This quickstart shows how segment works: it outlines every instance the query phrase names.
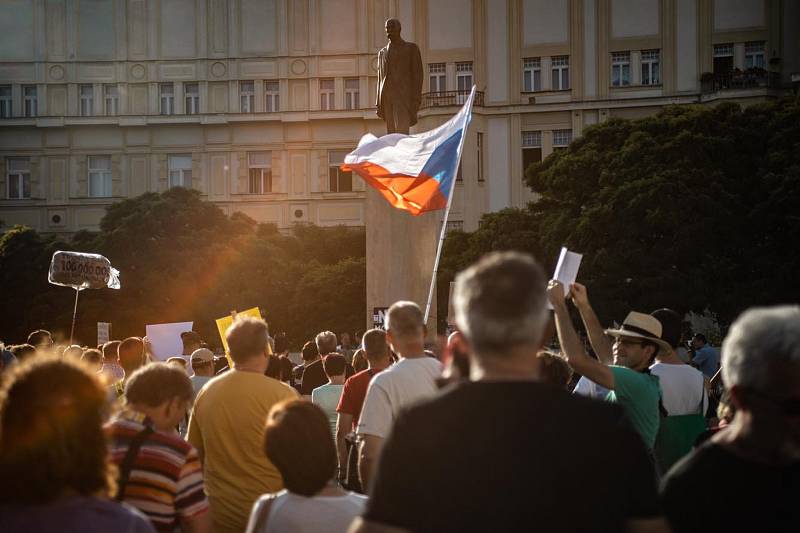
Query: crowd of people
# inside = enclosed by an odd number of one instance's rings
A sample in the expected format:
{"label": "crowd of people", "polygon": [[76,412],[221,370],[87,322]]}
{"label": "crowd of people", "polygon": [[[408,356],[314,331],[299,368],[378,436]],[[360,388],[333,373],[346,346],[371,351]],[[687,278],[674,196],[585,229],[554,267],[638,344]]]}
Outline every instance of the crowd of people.
{"label": "crowd of people", "polygon": [[[285,336],[271,337],[265,321],[247,317],[236,319],[226,333],[228,357],[216,357],[195,331],[182,334],[183,353],[162,362],[154,361],[145,338],[131,337],[94,348],[57,345],[48,330],[33,331],[23,343],[3,349],[0,365],[0,531],[370,532],[427,531],[797,531],[800,519],[800,306],[748,309],[731,325],[719,353],[700,332],[686,344],[681,316],[669,309],[630,312],[619,327],[604,329],[591,304],[586,286],[549,281],[533,257],[510,252],[490,254],[457,276],[453,302],[458,328],[440,348],[429,345],[422,311],[414,302],[398,301],[387,310],[385,326],[351,338],[324,330],[303,345],[300,364],[293,364]],[[578,312],[585,337],[574,326],[570,305]]]}

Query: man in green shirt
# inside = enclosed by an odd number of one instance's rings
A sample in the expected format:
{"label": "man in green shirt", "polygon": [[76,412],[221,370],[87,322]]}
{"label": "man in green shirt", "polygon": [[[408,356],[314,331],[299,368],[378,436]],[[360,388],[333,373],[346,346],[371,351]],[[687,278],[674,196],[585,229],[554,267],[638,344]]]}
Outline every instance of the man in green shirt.
{"label": "man in green shirt", "polygon": [[[603,335],[596,316],[589,305],[585,287],[575,283],[571,288],[571,295],[587,328],[588,335],[599,361],[588,356],[575,331],[567,308],[563,285],[555,280],[551,280],[548,287],[548,296],[555,312],[555,321],[560,344],[569,364],[575,371],[601,386],[610,390],[605,400],[621,404],[632,423],[649,449],[653,450],[660,423],[660,404],[661,392],[657,376],[650,375],[649,368],[659,351],[671,349],[661,338],[662,325],[655,317],[642,313],[630,312],[619,330],[606,330],[604,334],[614,338],[613,345]],[[613,364],[607,364],[612,354]]]}

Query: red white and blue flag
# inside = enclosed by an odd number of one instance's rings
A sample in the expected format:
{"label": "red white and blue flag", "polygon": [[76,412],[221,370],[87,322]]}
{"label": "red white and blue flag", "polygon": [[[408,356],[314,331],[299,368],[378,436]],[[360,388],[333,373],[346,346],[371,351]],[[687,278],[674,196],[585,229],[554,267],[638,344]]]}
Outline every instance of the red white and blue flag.
{"label": "red white and blue flag", "polygon": [[475,90],[475,86],[459,112],[446,123],[430,131],[412,135],[390,134],[378,138],[371,134],[364,135],[355,150],[346,156],[341,170],[355,172],[383,195],[390,204],[415,216],[430,211],[447,208],[459,164],[467,128],[470,122]]}

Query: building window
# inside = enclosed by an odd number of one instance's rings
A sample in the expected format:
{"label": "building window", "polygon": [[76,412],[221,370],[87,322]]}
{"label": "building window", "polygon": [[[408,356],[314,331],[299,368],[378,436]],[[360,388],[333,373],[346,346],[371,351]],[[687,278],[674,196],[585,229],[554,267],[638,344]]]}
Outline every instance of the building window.
{"label": "building window", "polygon": [[552,90],[568,90],[570,87],[569,72],[569,56],[554,56],[552,59]]}
{"label": "building window", "polygon": [[168,155],[169,171],[168,184],[170,188],[180,186],[190,188],[192,183],[192,156],[189,154]]}
{"label": "building window", "polygon": [[446,91],[446,67],[445,63],[431,63],[428,65],[429,69],[429,92],[442,92]]}
{"label": "building window", "polygon": [[118,93],[118,85],[104,85],[104,91],[105,113],[108,116],[114,116],[118,114],[118,104],[119,100]]}
{"label": "building window", "polygon": [[335,109],[334,98],[334,79],[320,79],[320,110],[331,110]]}
{"label": "building window", "polygon": [[473,77],[472,62],[458,62],[456,65],[456,83],[458,92],[457,95],[457,103],[462,104],[466,101],[473,85]]}
{"label": "building window", "polygon": [[329,192],[351,192],[353,189],[353,181],[352,172],[341,170],[340,165],[344,162],[344,158],[349,153],[346,151],[329,151],[328,155],[329,163]]}
{"label": "building window", "polygon": [[533,92],[542,90],[541,83],[541,63],[540,58],[525,58],[523,61],[523,92]]}
{"label": "building window", "polygon": [[733,69],[733,43],[726,43],[714,45],[714,55],[713,64],[714,74],[720,75],[721,74],[729,74]]}
{"label": "building window", "polygon": [[7,166],[7,197],[10,199],[27,199],[31,197],[30,168],[30,162],[29,158],[9,158],[6,160]]}
{"label": "building window", "polygon": [[88,156],[88,175],[89,197],[112,197],[112,191],[111,156]]}
{"label": "building window", "polygon": [[199,114],[199,83],[185,83],[184,86],[185,110],[185,114],[190,115]]}
{"label": "building window", "polygon": [[9,85],[2,85],[0,88],[0,118],[11,118],[12,114],[12,87]]}
{"label": "building window", "polygon": [[448,220],[446,224],[446,235],[453,231],[463,231],[463,221],[453,220]]}
{"label": "building window", "polygon": [[255,111],[254,106],[255,100],[255,92],[254,81],[240,81],[240,112],[245,113],[251,113]]}
{"label": "building window", "polygon": [[764,53],[765,44],[762,40],[757,42],[749,42],[745,43],[745,68],[748,69],[752,68],[765,69],[766,64],[765,61],[765,51]]}
{"label": "building window", "polygon": [[271,156],[271,152],[250,152],[248,155],[248,165],[249,185],[248,192],[251,194],[263,194],[272,192]]}
{"label": "building window", "polygon": [[160,113],[163,115],[170,115],[174,114],[174,85],[171,83],[165,83],[160,85]]}
{"label": "building window", "polygon": [[572,129],[564,129],[562,130],[553,130],[553,144],[554,150],[562,149],[568,146],[572,140]]}
{"label": "building window", "polygon": [[359,78],[352,78],[350,79],[345,79],[345,109],[354,110],[360,108],[359,101]]}
{"label": "building window", "polygon": [[611,73],[611,85],[617,87],[630,85],[630,52],[627,51],[623,52],[612,52]]}
{"label": "building window", "polygon": [[477,181],[481,182],[484,181],[484,171],[483,150],[483,132],[477,132],[477,144],[476,142],[477,150]]}
{"label": "building window", "polygon": [[265,81],[265,112],[277,112],[280,110],[279,91],[279,81]]}
{"label": "building window", "polygon": [[522,147],[523,169],[523,176],[531,164],[541,162],[542,158],[542,152],[541,131],[524,131],[522,134]]}
{"label": "building window", "polygon": [[93,115],[93,86],[90,84],[85,84],[79,86],[80,98],[80,115],[85,117]]}
{"label": "building window", "polygon": [[656,85],[660,84],[660,50],[643,50],[641,53],[641,85]]}
{"label": "building window", "polygon": [[37,87],[34,85],[27,85],[23,87],[24,109],[24,117],[36,117],[38,114],[38,110]]}

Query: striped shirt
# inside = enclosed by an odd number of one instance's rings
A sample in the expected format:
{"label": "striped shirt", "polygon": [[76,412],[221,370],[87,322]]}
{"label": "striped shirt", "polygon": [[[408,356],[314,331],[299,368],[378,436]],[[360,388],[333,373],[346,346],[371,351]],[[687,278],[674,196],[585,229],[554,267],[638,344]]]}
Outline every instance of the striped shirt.
{"label": "striped shirt", "polygon": [[[134,461],[124,493],[124,501],[137,508],[147,516],[158,531],[173,531],[178,525],[181,518],[187,519],[208,511],[208,502],[204,492],[203,474],[197,451],[194,447],[176,434],[159,431],[154,431],[144,440]],[[108,424],[107,429],[111,438],[112,459],[119,466],[123,462],[131,442],[146,425],[152,426],[151,420],[141,413],[126,408]]]}

